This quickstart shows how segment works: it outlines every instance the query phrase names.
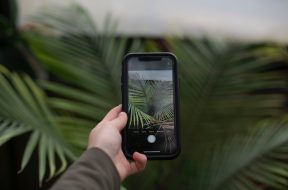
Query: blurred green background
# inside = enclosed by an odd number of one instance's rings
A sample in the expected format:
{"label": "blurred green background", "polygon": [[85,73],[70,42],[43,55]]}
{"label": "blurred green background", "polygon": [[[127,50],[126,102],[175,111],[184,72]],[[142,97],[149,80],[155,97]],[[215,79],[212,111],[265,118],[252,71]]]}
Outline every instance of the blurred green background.
{"label": "blurred green background", "polygon": [[[0,166],[1,189],[48,189],[65,169],[86,149],[88,133],[101,119],[109,109],[121,103],[120,79],[121,73],[121,60],[127,52],[149,52],[166,51],[173,52],[178,58],[179,63],[182,151],[178,159],[167,161],[150,161],[145,172],[129,177],[123,184],[123,189],[178,189],[211,190],[218,189],[231,190],[259,190],[288,189],[288,120],[287,116],[288,64],[287,34],[283,32],[287,30],[287,24],[277,29],[284,35],[275,37],[276,33],[265,40],[265,35],[252,35],[246,38],[240,35],[221,35],[220,39],[217,32],[211,31],[193,35],[193,31],[184,35],[177,35],[176,32],[166,33],[160,30],[153,33],[151,28],[146,31],[137,17],[131,19],[138,30],[132,34],[124,30],[118,32],[117,18],[112,13],[105,16],[101,25],[97,25],[91,13],[80,3],[61,6],[50,5],[30,15],[26,20],[19,16],[18,2],[11,0],[1,0],[0,19]],[[243,29],[245,35],[253,30],[248,27]],[[285,20],[286,13],[280,13],[281,18]],[[214,9],[210,5],[206,0],[208,10]],[[135,10],[131,5],[127,10]],[[284,10],[287,4],[282,3]]]}

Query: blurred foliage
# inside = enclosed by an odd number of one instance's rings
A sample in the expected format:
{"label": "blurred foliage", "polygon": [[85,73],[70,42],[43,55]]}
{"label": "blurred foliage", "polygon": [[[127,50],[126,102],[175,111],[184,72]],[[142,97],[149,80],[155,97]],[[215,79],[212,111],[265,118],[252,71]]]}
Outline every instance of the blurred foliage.
{"label": "blurred foliage", "polygon": [[[151,161],[143,173],[131,177],[123,184],[129,189],[197,189],[201,190],[220,189],[288,189],[288,130],[285,106],[286,100],[287,78],[284,70],[277,69],[275,62],[285,66],[288,60],[287,48],[275,44],[246,44],[226,42],[209,39],[192,39],[170,38],[160,42],[136,38],[128,38],[115,35],[115,23],[108,19],[103,33],[99,32],[90,16],[83,8],[74,5],[68,8],[54,8],[33,17],[28,29],[21,31],[21,36],[29,46],[43,69],[50,74],[48,78],[32,80],[29,76],[10,72],[1,67],[0,88],[0,143],[2,144],[14,137],[29,131],[31,135],[24,152],[22,164],[22,170],[29,160],[31,153],[39,146],[39,181],[43,180],[49,168],[51,178],[57,170],[61,172],[66,165],[68,159],[75,159],[86,147],[88,133],[110,108],[120,103],[121,98],[120,83],[122,57],[128,52],[159,51],[169,50],[179,58],[181,124],[182,138],[182,152],[179,158],[169,161]],[[55,163],[58,158],[62,161],[62,167],[58,168]]]}

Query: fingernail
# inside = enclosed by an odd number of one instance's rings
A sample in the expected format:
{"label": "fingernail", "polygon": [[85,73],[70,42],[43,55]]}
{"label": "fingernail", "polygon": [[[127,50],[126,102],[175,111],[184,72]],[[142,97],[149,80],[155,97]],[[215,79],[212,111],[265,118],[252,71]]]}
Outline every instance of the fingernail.
{"label": "fingernail", "polygon": [[121,117],[126,115],[126,113],[124,112],[120,112],[119,116],[121,116]]}

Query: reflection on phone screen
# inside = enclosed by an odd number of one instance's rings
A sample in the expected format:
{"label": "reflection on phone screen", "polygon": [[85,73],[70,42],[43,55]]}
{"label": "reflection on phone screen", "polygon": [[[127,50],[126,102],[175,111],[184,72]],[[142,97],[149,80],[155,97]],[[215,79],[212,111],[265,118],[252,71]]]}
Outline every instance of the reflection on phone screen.
{"label": "reflection on phone screen", "polygon": [[155,153],[168,154],[174,152],[176,147],[174,128],[174,112],[173,83],[172,60],[168,57],[163,57],[158,61],[140,61],[136,58],[131,58],[128,62],[128,105],[129,107],[128,112],[129,116],[128,133],[128,138],[130,142],[127,143],[130,151],[132,152],[137,151],[151,154]]}

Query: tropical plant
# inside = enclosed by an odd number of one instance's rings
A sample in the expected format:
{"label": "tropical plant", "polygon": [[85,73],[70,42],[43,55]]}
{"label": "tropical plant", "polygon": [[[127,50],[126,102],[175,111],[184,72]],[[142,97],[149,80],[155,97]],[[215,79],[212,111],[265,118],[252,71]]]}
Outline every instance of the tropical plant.
{"label": "tropical plant", "polygon": [[[39,183],[41,184],[46,171],[46,160],[48,161],[49,173],[50,171],[49,178],[51,178],[55,175],[62,172],[67,166],[67,158],[74,159],[75,157],[71,148],[64,139],[59,129],[59,122],[57,121],[57,117],[47,105],[47,97],[39,87],[33,82],[31,78],[26,75],[21,76],[16,74],[11,73],[3,67],[0,67],[0,103],[1,107],[0,112],[0,146],[15,136],[17,136],[31,131],[31,134],[29,140],[26,146],[22,160],[20,171],[24,169],[30,159],[38,144],[39,156]],[[59,170],[56,170],[55,158],[59,158],[62,164]]]}
{"label": "tropical plant", "polygon": [[[180,75],[181,125],[182,131],[182,152],[179,158],[170,162],[159,161],[151,162],[145,172],[140,175],[131,177],[126,184],[128,188],[147,189],[249,189],[287,189],[288,165],[287,145],[288,135],[287,120],[285,116],[284,104],[287,98],[278,92],[286,87],[286,79],[284,74],[273,68],[273,62],[287,62],[287,50],[278,45],[273,44],[251,45],[209,40],[172,39],[165,41],[168,48],[178,56]],[[3,143],[15,136],[32,131],[23,157],[22,168],[26,166],[32,152],[38,143],[39,156],[40,182],[45,177],[45,163],[47,158],[51,176],[56,173],[55,156],[60,157],[64,169],[68,159],[78,155],[85,148],[89,131],[103,116],[109,109],[120,102],[120,63],[125,52],[161,50],[154,42],[115,36],[111,22],[107,22],[108,32],[100,34],[94,25],[92,20],[85,10],[78,6],[73,6],[68,9],[52,9],[33,18],[35,26],[32,30],[21,32],[42,66],[50,73],[51,79],[36,81],[37,85],[28,77],[15,74],[3,69],[0,79],[0,142]],[[157,117],[166,117],[164,113]],[[42,89],[50,95],[45,95]]]}
{"label": "tropical plant", "polygon": [[128,89],[129,103],[128,107],[129,119],[129,127],[132,128],[146,128],[150,126],[149,124],[153,123],[155,119],[152,115],[148,113],[149,105],[150,100],[151,100],[155,93],[155,83],[153,82],[142,80],[139,75],[134,75],[134,79],[130,79],[128,82]]}
{"label": "tropical plant", "polygon": [[[141,129],[153,128],[153,126],[160,126],[168,125],[168,121],[173,125],[173,116],[174,118],[173,110],[172,83],[167,81],[147,80],[142,79],[138,74],[134,76],[130,73],[131,78],[128,82],[129,110],[128,108],[129,120],[129,128]],[[150,110],[152,106],[156,110]]]}
{"label": "tropical plant", "polygon": [[[156,80],[146,80],[137,73],[133,74],[129,73],[128,88],[129,110],[128,108],[129,122],[128,129],[145,130],[152,131],[161,138],[161,135],[165,140],[163,144],[164,151],[172,151],[175,146],[174,128],[173,97],[173,85],[172,81]],[[144,136],[145,140],[147,138],[145,132]]]}

